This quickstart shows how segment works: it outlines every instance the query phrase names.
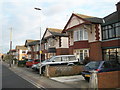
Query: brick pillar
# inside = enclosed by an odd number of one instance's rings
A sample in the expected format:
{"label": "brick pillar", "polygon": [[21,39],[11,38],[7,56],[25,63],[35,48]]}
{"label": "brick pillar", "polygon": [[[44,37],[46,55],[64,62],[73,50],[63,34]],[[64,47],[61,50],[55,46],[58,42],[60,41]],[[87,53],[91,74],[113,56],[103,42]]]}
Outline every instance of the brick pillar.
{"label": "brick pillar", "polygon": [[89,43],[90,49],[90,60],[97,61],[98,60],[102,60],[102,54],[101,43],[102,42],[99,41],[95,42]]}
{"label": "brick pillar", "polygon": [[73,53],[73,46],[69,46],[69,54],[72,55]]}

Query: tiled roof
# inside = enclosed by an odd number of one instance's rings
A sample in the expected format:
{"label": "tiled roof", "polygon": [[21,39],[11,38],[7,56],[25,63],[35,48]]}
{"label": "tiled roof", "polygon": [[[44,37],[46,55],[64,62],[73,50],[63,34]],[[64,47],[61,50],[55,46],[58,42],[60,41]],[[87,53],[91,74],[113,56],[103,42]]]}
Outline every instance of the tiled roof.
{"label": "tiled roof", "polygon": [[105,22],[105,23],[102,24],[104,25],[116,22],[118,21],[118,12],[116,12],[118,11],[114,12],[111,14],[110,14],[107,16],[103,18]]}
{"label": "tiled roof", "polygon": [[16,46],[16,50],[20,49],[23,50],[27,50],[27,49],[24,45],[22,46]]}
{"label": "tiled roof", "polygon": [[29,44],[29,42],[38,41],[36,40],[28,40],[30,39],[26,40]]}
{"label": "tiled roof", "polygon": [[36,41],[29,42],[28,45],[35,45],[40,43],[40,40],[36,40]]}
{"label": "tiled roof", "polygon": [[89,16],[81,14],[76,13],[72,13],[82,18],[92,18],[94,16]]}
{"label": "tiled roof", "polygon": [[103,19],[101,18],[96,17],[92,16],[82,15],[84,14],[73,13],[73,14],[86,20],[94,23],[103,23]]}
{"label": "tiled roof", "polygon": [[[53,35],[51,35],[47,37],[42,39],[44,43],[44,39],[45,39],[55,36],[61,36],[65,37],[69,36],[61,32],[64,30],[60,29],[52,28],[48,28],[47,27],[46,32],[47,30]],[[44,38],[44,35],[47,33],[45,32],[43,36]]]}
{"label": "tiled roof", "polygon": [[[53,35],[51,36],[62,36],[66,37],[67,35],[63,33],[62,34],[62,29],[49,28],[46,29]],[[47,38],[49,38],[48,36]]]}
{"label": "tiled roof", "polygon": [[52,32],[50,33],[54,36],[67,36],[67,35],[63,33]]}
{"label": "tiled roof", "polygon": [[51,28],[47,28],[48,31],[52,32],[61,33],[62,31],[62,29]]}
{"label": "tiled roof", "polygon": [[26,40],[25,45],[25,46],[34,45],[38,42],[40,41],[38,40]]}

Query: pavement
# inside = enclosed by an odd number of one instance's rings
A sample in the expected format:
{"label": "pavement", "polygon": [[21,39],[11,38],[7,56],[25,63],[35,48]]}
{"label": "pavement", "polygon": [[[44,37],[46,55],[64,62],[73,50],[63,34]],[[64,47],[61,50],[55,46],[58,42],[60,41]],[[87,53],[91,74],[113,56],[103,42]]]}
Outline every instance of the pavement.
{"label": "pavement", "polygon": [[[38,88],[75,88],[73,89],[77,88],[75,89],[79,88],[88,89],[89,83],[83,79],[84,78],[80,75],[69,76],[57,77],[48,78],[43,76],[41,76],[36,72],[31,69],[32,68],[20,67],[15,66],[17,65],[12,65],[12,67],[8,69],[10,69],[11,70],[21,77],[34,85]],[[3,62],[3,64],[7,66],[8,68],[8,64],[7,64]]]}

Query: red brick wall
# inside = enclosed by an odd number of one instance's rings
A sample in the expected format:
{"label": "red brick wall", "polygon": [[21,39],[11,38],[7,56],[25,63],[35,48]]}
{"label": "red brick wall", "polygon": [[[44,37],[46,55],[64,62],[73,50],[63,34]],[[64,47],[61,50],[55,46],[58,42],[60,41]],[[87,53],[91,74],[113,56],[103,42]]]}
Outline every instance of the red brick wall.
{"label": "red brick wall", "polygon": [[56,55],[68,55],[69,53],[69,48],[60,48],[56,49]]}
{"label": "red brick wall", "polygon": [[89,57],[90,55],[90,60],[97,61],[98,60],[102,60],[102,55],[101,42],[99,41],[97,42],[95,42],[89,43],[90,49],[90,54]]}
{"label": "red brick wall", "polygon": [[98,88],[120,88],[120,71],[116,71],[112,72],[108,72],[98,73]]}
{"label": "red brick wall", "polygon": [[47,53],[47,50],[42,50],[43,55],[44,54]]}
{"label": "red brick wall", "polygon": [[76,49],[88,48],[89,46],[87,39],[86,41],[78,41],[74,42],[74,44],[73,48]]}
{"label": "red brick wall", "polygon": [[69,55],[73,55],[73,46],[69,46]]}
{"label": "red brick wall", "polygon": [[114,40],[102,42],[102,47],[109,47],[120,46],[120,39],[118,40]]}

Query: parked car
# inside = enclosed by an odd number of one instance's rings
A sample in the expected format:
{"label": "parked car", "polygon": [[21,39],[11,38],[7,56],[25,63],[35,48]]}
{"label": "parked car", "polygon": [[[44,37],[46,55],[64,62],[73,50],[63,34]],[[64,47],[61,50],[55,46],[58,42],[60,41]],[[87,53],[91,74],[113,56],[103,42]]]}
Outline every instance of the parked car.
{"label": "parked car", "polygon": [[22,60],[18,61],[18,66],[25,66],[27,61],[27,58],[26,60]]}
{"label": "parked car", "polygon": [[89,63],[85,65],[84,69],[81,74],[82,74],[82,75],[85,79],[85,80],[89,81],[91,73],[90,72],[91,70],[95,70],[99,72],[98,73],[106,72],[115,71],[120,71],[120,64],[116,61],[93,61],[89,62]]}
{"label": "parked car", "polygon": [[33,64],[31,68],[36,71],[37,71],[37,67],[39,63],[35,64]]}
{"label": "parked car", "polygon": [[51,66],[56,65],[68,65],[68,66],[77,64],[78,62],[78,61],[75,56],[76,55],[57,55],[59,56],[54,56],[51,58],[45,61],[40,64],[37,65],[39,65],[38,69],[39,68],[41,67],[42,75],[44,72],[46,64],[47,65],[53,65]]}
{"label": "parked car", "polygon": [[41,60],[37,59],[34,60],[31,59],[27,61],[26,64],[27,67],[30,67],[41,62],[39,61]]}
{"label": "parked car", "polygon": [[[39,63],[33,66],[34,68],[34,70],[39,71],[41,63]],[[42,63],[49,62],[49,59],[45,59],[47,60],[42,61]]]}
{"label": "parked car", "polygon": [[28,59],[28,61],[26,63],[26,67],[28,67],[32,66],[33,60],[34,59]]}
{"label": "parked car", "polygon": [[35,59],[35,61],[34,59],[32,64],[36,64],[40,63],[40,60],[39,59]]}

